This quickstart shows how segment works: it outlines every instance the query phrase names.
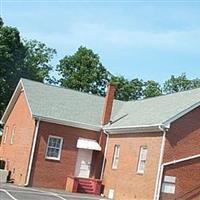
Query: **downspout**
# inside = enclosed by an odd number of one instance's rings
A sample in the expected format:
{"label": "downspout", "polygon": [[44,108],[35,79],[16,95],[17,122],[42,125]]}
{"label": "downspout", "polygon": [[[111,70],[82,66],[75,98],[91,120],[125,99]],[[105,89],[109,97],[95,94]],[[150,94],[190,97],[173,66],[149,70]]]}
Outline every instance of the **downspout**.
{"label": "downspout", "polygon": [[[103,129],[103,126],[110,123],[110,122],[112,111],[113,104],[115,92],[116,89],[114,84],[112,83],[108,83],[107,88],[105,100],[104,99],[103,112],[101,122],[102,128],[100,142],[101,143],[103,136],[103,135],[104,132],[107,137],[106,138],[106,142],[104,152],[103,161],[101,169],[100,179],[101,181],[103,177],[103,173],[105,165],[106,157],[107,147],[109,136],[107,132]],[[102,132],[103,130],[103,133]]]}
{"label": "downspout", "polygon": [[159,126],[159,128],[163,133],[161,147],[160,151],[160,155],[158,167],[156,182],[154,194],[154,198],[152,199],[157,200],[159,199],[159,197],[160,191],[162,178],[163,170],[162,162],[164,153],[165,140],[166,134],[166,129],[161,126]]}
{"label": "downspout", "polygon": [[100,180],[104,179],[103,178],[105,163],[106,161],[107,149],[109,138],[109,133],[107,132],[105,131],[107,130],[103,130],[103,131],[106,135],[107,136],[106,139],[106,143],[104,153],[104,157],[102,165],[101,173]]}
{"label": "downspout", "polygon": [[39,118],[36,123],[36,127],[35,129],[33,141],[32,146],[30,158],[28,169],[27,174],[26,182],[24,186],[28,186],[30,178],[31,170],[32,168],[33,158],[35,150],[36,143],[38,132],[40,120]]}
{"label": "downspout", "polygon": [[156,192],[156,199],[154,200],[159,200],[160,196],[161,189],[162,179],[164,167],[165,166],[161,164],[160,171],[159,179],[158,188]]}

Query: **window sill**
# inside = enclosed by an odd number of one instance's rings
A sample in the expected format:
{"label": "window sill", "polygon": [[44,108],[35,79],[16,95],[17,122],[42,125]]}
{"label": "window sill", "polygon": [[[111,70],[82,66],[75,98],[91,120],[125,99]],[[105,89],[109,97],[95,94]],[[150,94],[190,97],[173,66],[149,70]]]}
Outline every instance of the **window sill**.
{"label": "window sill", "polygon": [[117,170],[119,168],[117,167],[111,167],[112,170]]}
{"label": "window sill", "polygon": [[60,158],[49,157],[45,157],[45,160],[51,160],[56,161],[60,161]]}
{"label": "window sill", "polygon": [[137,175],[143,176],[144,174],[144,172],[137,172]]}

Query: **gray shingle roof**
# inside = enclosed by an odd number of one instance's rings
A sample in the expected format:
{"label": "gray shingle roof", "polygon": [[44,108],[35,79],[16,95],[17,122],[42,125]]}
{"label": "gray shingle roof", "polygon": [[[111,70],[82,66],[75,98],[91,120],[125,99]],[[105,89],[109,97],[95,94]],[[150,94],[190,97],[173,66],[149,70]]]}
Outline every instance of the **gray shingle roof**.
{"label": "gray shingle roof", "polygon": [[[103,108],[104,98],[100,96],[94,95],[60,87],[54,86],[49,85],[25,79],[22,79],[22,81],[28,101],[33,114],[34,115],[54,119],[65,121],[71,121],[88,124],[95,126],[100,126]],[[115,100],[114,105],[113,116],[118,110],[122,106],[123,102]]]}
{"label": "gray shingle roof", "polygon": [[142,100],[126,102],[114,117],[113,120],[115,120],[125,114],[127,114],[127,116],[118,121],[111,126],[114,127],[120,127],[135,126],[152,125],[159,124],[163,124],[167,121],[175,116],[181,112],[200,102],[200,88],[197,89],[189,90],[188,91],[171,94]]}
{"label": "gray shingle roof", "polygon": [[[22,79],[22,81],[33,115],[65,121],[71,121],[88,124],[95,126],[100,126],[101,119],[103,108],[104,98],[102,97],[69,89],[49,85],[25,79]],[[173,117],[197,103],[200,102],[200,88],[187,91],[142,100],[125,102],[114,100],[113,110],[111,119],[114,123],[110,125],[110,128],[127,127],[133,126],[140,127],[146,125],[162,124]]]}

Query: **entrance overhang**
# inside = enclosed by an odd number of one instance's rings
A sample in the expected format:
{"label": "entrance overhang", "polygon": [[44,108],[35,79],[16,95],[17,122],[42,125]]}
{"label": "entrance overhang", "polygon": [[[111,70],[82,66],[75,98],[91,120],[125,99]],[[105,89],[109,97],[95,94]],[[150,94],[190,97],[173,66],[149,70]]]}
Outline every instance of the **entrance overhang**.
{"label": "entrance overhang", "polygon": [[84,149],[94,150],[97,151],[101,151],[101,147],[96,140],[89,139],[85,138],[79,138],[77,142],[77,148]]}

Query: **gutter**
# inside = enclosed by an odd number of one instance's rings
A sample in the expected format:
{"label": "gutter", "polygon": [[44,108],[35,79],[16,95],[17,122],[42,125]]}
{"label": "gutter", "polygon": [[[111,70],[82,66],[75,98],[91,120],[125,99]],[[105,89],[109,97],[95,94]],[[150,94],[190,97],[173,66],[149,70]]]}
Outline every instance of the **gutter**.
{"label": "gutter", "polygon": [[40,119],[38,119],[36,123],[36,127],[35,129],[33,141],[32,146],[30,158],[29,163],[28,169],[27,173],[26,182],[24,186],[28,186],[29,184],[31,172],[33,160],[33,158],[35,150],[36,143],[39,127]]}
{"label": "gutter", "polygon": [[104,127],[104,130],[109,131],[110,134],[125,133],[131,133],[148,132],[160,132],[161,129],[159,128],[166,128],[164,127],[169,128],[167,127],[163,124],[154,124],[152,125],[146,125],[136,126],[132,126],[112,127],[114,128],[110,127]]}
{"label": "gutter", "polygon": [[200,154],[196,154],[196,155],[191,156],[176,160],[175,160],[161,164],[164,166],[168,166],[169,165],[178,163],[186,161],[197,158],[200,158]]}
{"label": "gutter", "polygon": [[104,159],[103,160],[101,172],[100,179],[101,181],[103,178],[104,170],[106,159],[108,145],[109,137],[109,133],[105,130],[102,131],[106,134],[106,137],[107,135],[105,148],[104,155]]}
{"label": "gutter", "polygon": [[66,121],[52,118],[39,116],[40,115],[33,115],[34,118],[39,119],[40,119],[40,121],[48,122],[50,123],[54,123],[62,125],[70,126],[78,128],[87,129],[96,131],[100,131],[101,130],[101,126],[98,126],[84,123],[70,120]]}

